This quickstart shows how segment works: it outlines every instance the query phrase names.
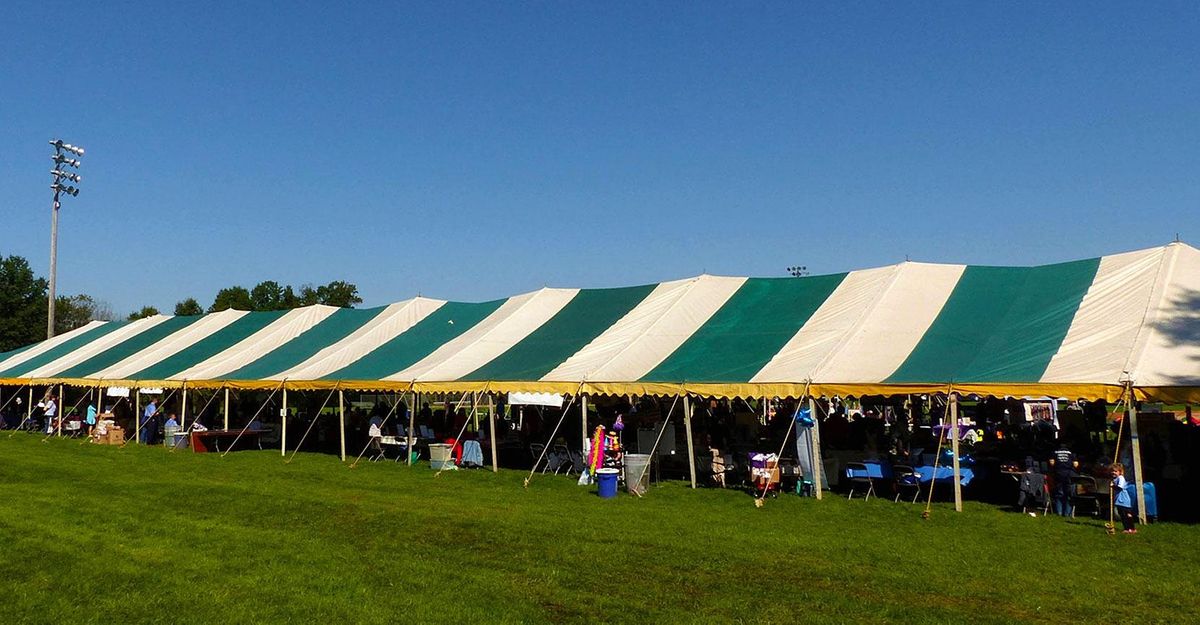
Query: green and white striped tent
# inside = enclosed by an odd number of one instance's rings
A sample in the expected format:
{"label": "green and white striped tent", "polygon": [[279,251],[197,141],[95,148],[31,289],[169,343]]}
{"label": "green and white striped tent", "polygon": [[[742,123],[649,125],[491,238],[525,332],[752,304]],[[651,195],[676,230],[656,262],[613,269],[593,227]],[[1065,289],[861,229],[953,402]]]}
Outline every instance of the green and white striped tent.
{"label": "green and white striped tent", "polygon": [[227,311],[198,316],[156,316],[132,322],[94,322],[59,337],[0,355],[0,384],[264,388],[447,391],[539,391],[604,394],[693,394],[723,396],[798,396],[804,393],[854,395],[945,391],[1001,395],[1040,395],[1116,399],[1130,382],[1141,399],[1200,400],[1200,250],[1176,242],[1164,247],[1039,267],[996,267],[908,262],[880,268],[804,278],[697,277],[651,285],[604,289],[547,288],[505,299],[474,304],[419,298],[363,310],[315,306],[280,312]]}

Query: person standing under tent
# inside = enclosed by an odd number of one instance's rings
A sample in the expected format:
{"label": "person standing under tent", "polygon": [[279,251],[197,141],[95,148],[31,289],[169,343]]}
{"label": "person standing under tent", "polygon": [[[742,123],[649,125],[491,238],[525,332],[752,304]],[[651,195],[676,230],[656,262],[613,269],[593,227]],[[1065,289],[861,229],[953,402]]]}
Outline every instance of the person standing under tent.
{"label": "person standing under tent", "polygon": [[55,429],[55,420],[58,413],[58,409],[54,393],[47,393],[44,402],[44,409],[43,414],[45,421],[45,430],[46,434],[53,434]]}
{"label": "person standing under tent", "polygon": [[1065,439],[1059,442],[1058,448],[1052,455],[1049,461],[1055,480],[1053,495],[1054,504],[1056,513],[1062,516],[1068,517],[1072,515],[1072,505],[1073,485],[1072,480],[1079,465],[1078,461],[1068,447]]}
{"label": "person standing under tent", "polygon": [[89,402],[88,406],[87,406],[85,422],[87,426],[87,435],[90,436],[97,422],[97,410],[94,402]]}
{"label": "person standing under tent", "polygon": [[153,419],[157,412],[157,399],[151,399],[144,410],[140,426],[139,442],[149,445],[152,439],[151,432],[151,427],[153,423]]}
{"label": "person standing under tent", "polygon": [[1116,463],[1112,468],[1113,479],[1111,489],[1115,496],[1114,501],[1115,509],[1123,524],[1124,533],[1132,534],[1137,532],[1134,524],[1135,520],[1132,499],[1127,489],[1128,483],[1124,475],[1124,467]]}

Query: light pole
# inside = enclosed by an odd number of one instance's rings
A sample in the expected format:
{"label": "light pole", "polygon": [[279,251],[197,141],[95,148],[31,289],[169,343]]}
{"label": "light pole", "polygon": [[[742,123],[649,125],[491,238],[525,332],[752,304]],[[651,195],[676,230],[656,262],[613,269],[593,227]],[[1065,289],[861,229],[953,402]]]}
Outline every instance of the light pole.
{"label": "light pole", "polygon": [[80,190],[76,187],[65,183],[79,184],[82,177],[66,168],[78,168],[81,162],[77,159],[71,158],[65,153],[83,157],[84,149],[56,139],[49,142],[55,149],[55,153],[51,158],[55,165],[51,173],[55,180],[51,186],[53,192],[50,261],[48,295],[47,339],[52,338],[55,333],[56,276],[57,232],[61,193],[76,197]]}
{"label": "light pole", "polygon": [[809,275],[809,271],[808,271],[806,266],[792,266],[787,268],[788,273],[793,277],[803,277]]}

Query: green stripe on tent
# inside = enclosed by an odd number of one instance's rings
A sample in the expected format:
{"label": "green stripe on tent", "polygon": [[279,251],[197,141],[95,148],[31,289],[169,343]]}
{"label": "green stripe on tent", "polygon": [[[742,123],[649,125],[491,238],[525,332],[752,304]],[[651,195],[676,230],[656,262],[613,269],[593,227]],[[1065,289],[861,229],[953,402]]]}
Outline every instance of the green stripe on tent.
{"label": "green stripe on tent", "polygon": [[502,354],[462,379],[467,380],[490,380],[507,381],[538,380],[581,349],[623,317],[649,295],[656,285],[606,289],[583,289],[552,318]]}
{"label": "green stripe on tent", "polygon": [[1095,278],[1100,258],[1031,268],[989,267],[967,267],[939,315],[906,360],[886,381],[890,383],[923,382],[1038,382],[1062,343],[1083,298]]}
{"label": "green stripe on tent", "polygon": [[340,309],[294,339],[285,343],[253,362],[226,375],[226,379],[241,380],[252,380],[265,379],[302,363],[323,349],[338,342],[370,322],[388,307],[383,307],[361,310],[345,308]]}
{"label": "green stripe on tent", "polygon": [[131,379],[156,380],[164,380],[209,359],[260,330],[285,315],[289,311],[271,311],[269,312],[252,312],[245,315],[221,329],[158,363],[132,375]]}
{"label": "green stripe on tent", "polygon": [[74,337],[49,350],[22,363],[0,372],[0,377],[21,377],[21,374],[35,370],[92,342],[116,330],[126,326],[130,322],[109,322]]}
{"label": "green stripe on tent", "polygon": [[750,278],[704,325],[665,360],[643,377],[641,381],[690,382],[746,382],[762,369],[799,330],[844,279],[847,274],[838,274],[800,278]]}
{"label": "green stripe on tent", "polygon": [[56,373],[55,377],[74,378],[84,378],[101,371],[147,348],[177,331],[187,327],[200,320],[202,316],[178,316],[172,317],[109,348],[65,370]]}
{"label": "green stripe on tent", "polygon": [[379,380],[399,372],[426,357],[442,345],[469,330],[500,307],[507,300],[496,300],[491,302],[477,303],[465,303],[447,302],[408,330],[398,335],[349,365],[324,377],[323,379],[344,380]]}

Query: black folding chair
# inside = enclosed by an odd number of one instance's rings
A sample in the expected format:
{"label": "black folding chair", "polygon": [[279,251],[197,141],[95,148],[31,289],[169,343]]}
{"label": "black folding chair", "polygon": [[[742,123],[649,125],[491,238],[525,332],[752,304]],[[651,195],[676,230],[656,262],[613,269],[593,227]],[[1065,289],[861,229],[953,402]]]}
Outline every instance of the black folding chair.
{"label": "black folding chair", "polygon": [[874,487],[873,480],[869,475],[867,466],[862,463],[846,463],[845,474],[850,484],[850,491],[847,499],[852,499],[854,493],[858,488],[866,486],[866,495],[863,501],[867,501],[874,492]]}
{"label": "black folding chair", "polygon": [[1100,498],[1097,492],[1097,482],[1094,477],[1080,475],[1072,478],[1072,491],[1071,495],[1072,511],[1072,518],[1074,518],[1077,511],[1081,505],[1089,507],[1093,516],[1099,516],[1100,512]]}
{"label": "black folding chair", "polygon": [[912,491],[912,496],[911,503],[915,503],[920,494],[920,482],[919,477],[912,467],[907,465],[894,465],[893,469],[895,497],[897,503],[903,494],[907,500],[906,492]]}

